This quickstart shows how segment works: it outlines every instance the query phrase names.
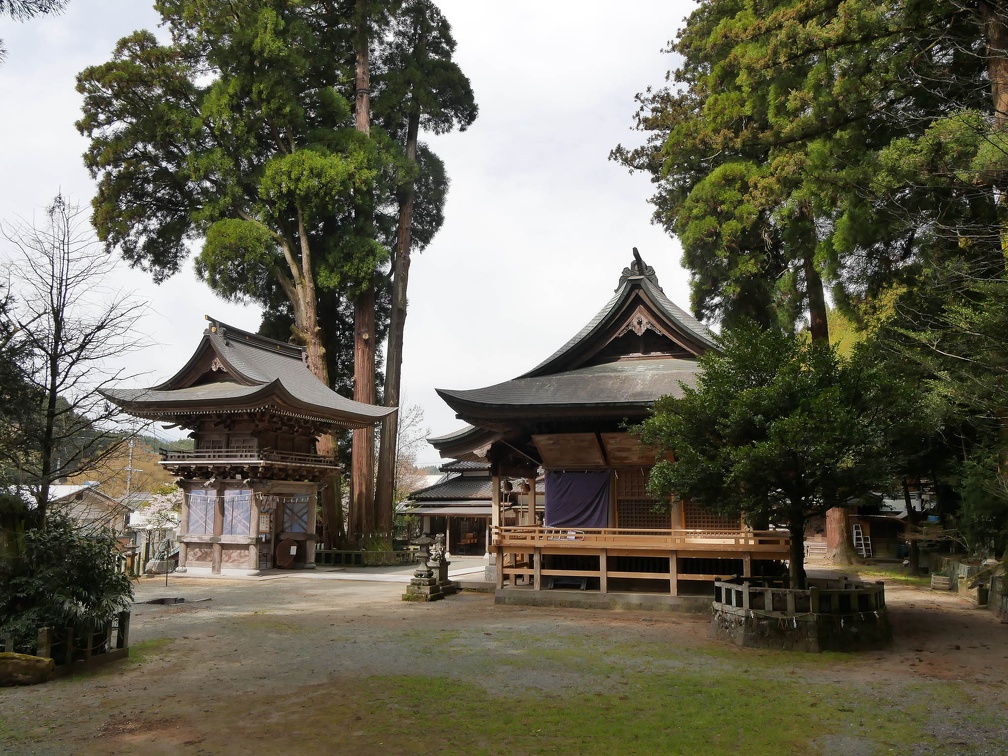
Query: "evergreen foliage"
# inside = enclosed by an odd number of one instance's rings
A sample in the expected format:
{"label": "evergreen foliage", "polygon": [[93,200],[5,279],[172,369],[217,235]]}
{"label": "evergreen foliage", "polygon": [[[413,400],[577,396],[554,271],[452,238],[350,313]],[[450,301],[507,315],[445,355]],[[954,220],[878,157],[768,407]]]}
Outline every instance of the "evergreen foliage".
{"label": "evergreen foliage", "polygon": [[45,528],[31,527],[23,531],[23,552],[15,558],[0,559],[0,636],[13,636],[17,650],[26,652],[33,648],[39,628],[49,626],[59,628],[90,622],[99,625],[112,619],[115,614],[128,608],[133,597],[133,588],[129,578],[118,569],[119,553],[115,536],[109,531],[82,533],[62,514],[53,512],[48,516]]}
{"label": "evergreen foliage", "polygon": [[701,357],[696,389],[684,385],[682,398],[663,397],[656,405],[653,415],[636,428],[642,440],[674,455],[674,462],[660,461],[652,471],[648,486],[656,497],[676,496],[725,515],[744,516],[753,527],[786,526],[792,534],[791,584],[804,586],[804,528],[807,517],[855,501],[888,482],[897,464],[889,444],[899,427],[910,415],[910,399],[900,387],[883,379],[869,363],[856,357],[846,361],[828,346],[748,323],[726,331],[720,337],[721,352],[711,351]]}

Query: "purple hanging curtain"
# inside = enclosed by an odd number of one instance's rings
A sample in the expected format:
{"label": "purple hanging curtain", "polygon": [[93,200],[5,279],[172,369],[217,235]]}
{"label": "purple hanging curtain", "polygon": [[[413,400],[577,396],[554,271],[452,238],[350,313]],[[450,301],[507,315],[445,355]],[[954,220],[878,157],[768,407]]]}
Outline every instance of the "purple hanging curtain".
{"label": "purple hanging curtain", "polygon": [[547,471],[545,478],[545,523],[546,527],[601,528],[608,527],[609,497],[609,471],[589,472],[571,472]]}

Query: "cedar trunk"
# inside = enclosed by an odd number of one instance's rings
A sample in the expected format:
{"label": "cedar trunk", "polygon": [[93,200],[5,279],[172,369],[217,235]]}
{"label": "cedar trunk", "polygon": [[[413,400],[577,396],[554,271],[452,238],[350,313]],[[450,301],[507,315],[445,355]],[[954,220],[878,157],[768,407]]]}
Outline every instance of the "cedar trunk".
{"label": "cedar trunk", "polygon": [[811,248],[803,263],[803,269],[806,285],[806,292],[808,303],[810,330],[812,342],[825,345],[829,345],[829,336],[826,303],[822,279],[815,264]]}
{"label": "cedar trunk", "polygon": [[[357,539],[368,537],[375,532],[374,489],[374,428],[370,427],[353,431],[351,474],[351,535]],[[359,402],[375,404],[375,292],[373,279],[365,282],[355,301],[354,399]],[[366,135],[370,133],[369,51],[367,3],[363,0],[357,0],[355,10],[356,20],[355,47],[356,63],[355,128]],[[369,211],[360,208],[359,224],[361,228],[371,228],[372,219],[363,215]]]}
{"label": "cedar trunk", "polygon": [[[396,254],[393,263],[393,283],[390,328],[386,361],[385,407],[398,407],[400,402],[401,370],[405,322],[407,314],[407,292],[409,271],[411,262],[412,221],[415,198],[415,185],[411,181],[400,201]],[[384,418],[381,432],[378,465],[376,500],[378,527],[383,532],[391,532],[395,491],[395,475],[397,467],[398,411]],[[416,157],[419,122],[419,113],[410,114],[408,126],[406,151],[407,159],[415,163]]]}
{"label": "cedar trunk", "polygon": [[854,564],[856,555],[854,550],[851,530],[848,526],[847,510],[843,507],[833,507],[826,512],[826,528],[827,548],[826,559],[836,564],[847,565]]}
{"label": "cedar trunk", "polygon": [[[376,526],[374,506],[374,429],[370,426],[353,431],[351,475],[351,535],[356,538],[365,538],[374,534]],[[375,354],[375,291],[373,285],[368,285],[355,301],[354,395],[355,401],[370,404],[375,404],[375,378],[374,374]]]}
{"label": "cedar trunk", "polygon": [[791,550],[789,569],[790,588],[795,589],[805,589],[807,580],[804,565],[804,541],[805,519],[803,511],[798,511],[791,514],[789,525]]}
{"label": "cedar trunk", "polygon": [[1003,0],[997,0],[981,5],[986,37],[988,66],[995,130],[1003,128],[1008,122],[1008,26],[1006,26],[1006,10]]}

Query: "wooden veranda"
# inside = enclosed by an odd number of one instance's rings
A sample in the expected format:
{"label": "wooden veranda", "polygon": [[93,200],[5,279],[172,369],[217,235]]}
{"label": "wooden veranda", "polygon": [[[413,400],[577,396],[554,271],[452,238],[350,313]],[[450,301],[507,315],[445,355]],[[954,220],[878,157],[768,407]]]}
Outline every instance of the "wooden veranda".
{"label": "wooden veranda", "polygon": [[527,526],[498,526],[493,529],[493,550],[497,565],[496,586],[498,590],[511,589],[543,590],[562,586],[602,592],[623,591],[664,593],[670,596],[709,590],[712,581],[728,577],[773,574],[790,555],[790,534],[786,531],[653,529],[608,528],[576,529]]}

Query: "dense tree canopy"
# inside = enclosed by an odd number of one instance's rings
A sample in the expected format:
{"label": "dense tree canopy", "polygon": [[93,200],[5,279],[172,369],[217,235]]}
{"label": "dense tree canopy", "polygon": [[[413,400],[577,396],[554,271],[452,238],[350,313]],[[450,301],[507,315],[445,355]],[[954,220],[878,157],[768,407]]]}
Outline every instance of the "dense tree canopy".
{"label": "dense tree canopy", "polygon": [[[385,267],[402,246],[403,228],[408,228],[410,245],[423,250],[443,223],[442,207],[448,183],[441,160],[417,139],[418,128],[441,132],[470,123],[477,113],[468,81],[450,58],[455,47],[448,24],[430,1],[385,3],[368,0],[259,0],[243,3],[162,0],[155,5],[172,37],[163,45],[151,32],[140,31],[120,41],[110,62],[86,69],[77,79],[85,103],[78,127],[91,141],[84,160],[99,183],[93,221],[104,244],[160,280],[177,272],[194,247],[197,273],[222,297],[258,303],[264,310],[264,331],[306,344],[311,369],[323,381],[368,402],[375,401],[377,348],[386,333],[393,282],[405,307],[406,273],[389,276]],[[371,464],[354,464],[355,502],[373,478]],[[354,510],[370,532],[372,515],[363,511],[367,492]],[[354,442],[354,457],[370,453],[372,441]],[[398,389],[399,342],[394,343],[393,384]]]}
{"label": "dense tree canopy", "polygon": [[865,360],[840,358],[831,347],[751,324],[743,324],[721,335],[722,352],[710,352],[699,359],[702,369],[695,388],[684,387],[681,399],[666,397],[658,401],[653,415],[637,428],[644,441],[674,454],[674,462],[662,461],[653,469],[649,484],[655,495],[681,497],[726,515],[743,516],[755,526],[780,525],[790,528],[792,549],[791,576],[794,586],[804,585],[804,526],[807,517],[847,503],[888,482],[900,463],[892,454],[891,441],[903,421],[911,416],[908,397],[898,385],[885,381]]}
{"label": "dense tree canopy", "polygon": [[370,280],[385,260],[392,226],[363,229],[356,222],[359,202],[390,204],[391,190],[413,172],[389,137],[380,131],[366,136],[354,130],[347,67],[353,58],[350,26],[342,3],[257,2],[238,5],[164,0],[157,6],[172,35],[171,44],[161,45],[152,33],[140,31],[120,41],[111,62],[82,71],[77,84],[85,99],[79,129],[92,140],[84,160],[99,182],[93,221],[102,240],[134,264],[150,270],[157,281],[177,271],[195,242],[202,240],[196,270],[223,297],[258,302],[270,311],[288,309],[298,338],[308,346],[312,368],[324,380],[328,374],[318,330],[318,290],[348,290]]}
{"label": "dense tree canopy", "polygon": [[613,156],[632,169],[649,172],[656,186],[654,219],[681,239],[697,315],[729,326],[743,318],[787,330],[806,319],[813,340],[828,340],[824,318],[829,297],[859,325],[875,334],[876,360],[911,381],[931,408],[941,405],[932,433],[920,433],[917,472],[900,472],[938,488],[955,459],[996,448],[992,458],[1003,458],[1003,444],[991,430],[1008,408],[999,384],[1006,340],[996,324],[1006,295],[1004,253],[1008,99],[1008,8],[1002,3],[835,0],[705,0],[698,5],[669,49],[682,57],[667,87],[640,95],[636,126],[648,135],[644,146],[614,149]]}
{"label": "dense tree canopy", "polygon": [[709,0],[699,5],[670,49],[683,57],[670,87],[641,95],[637,124],[650,138],[640,149],[615,149],[614,156],[632,168],[650,172],[657,185],[655,219],[682,239],[685,265],[692,273],[694,310],[703,317],[753,317],[761,322],[791,323],[802,308],[808,311],[813,338],[825,339],[824,304],[817,281],[823,277],[840,305],[873,297],[882,288],[898,285],[931,244],[967,223],[977,230],[997,218],[995,194],[976,190],[972,177],[956,172],[969,167],[993,125],[983,11],[950,1],[937,3],[795,0],[756,3],[739,0]]}

